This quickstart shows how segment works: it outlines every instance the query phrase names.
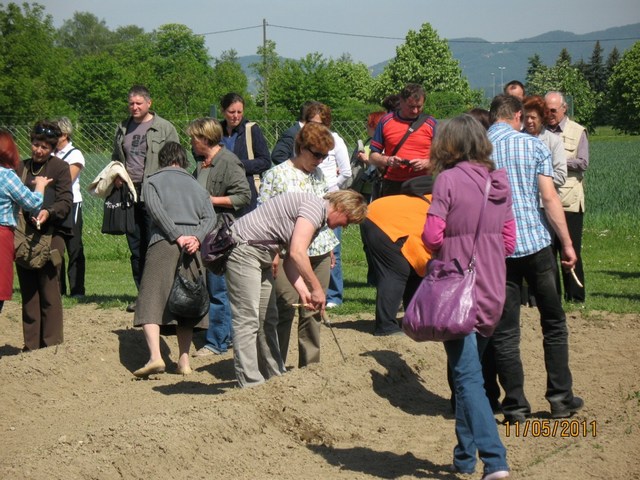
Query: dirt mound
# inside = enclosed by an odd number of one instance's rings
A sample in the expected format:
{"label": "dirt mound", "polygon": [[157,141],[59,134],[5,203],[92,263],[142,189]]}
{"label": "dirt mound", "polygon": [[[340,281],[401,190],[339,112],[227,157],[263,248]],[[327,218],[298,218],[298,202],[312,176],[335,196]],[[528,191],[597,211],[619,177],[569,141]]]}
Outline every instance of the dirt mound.
{"label": "dirt mound", "polygon": [[[0,477],[37,479],[186,478],[459,478],[448,471],[455,439],[442,345],[418,344],[406,338],[371,336],[372,318],[332,317],[333,326],[347,359],[344,363],[329,331],[323,330],[322,363],[305,369],[292,371],[255,389],[236,388],[231,354],[193,359],[194,374],[185,377],[175,374],[175,364],[168,364],[168,373],[137,381],[130,373],[146,361],[146,348],[142,332],[131,327],[132,315],[118,310],[103,310],[92,304],[80,305],[65,312],[65,344],[31,353],[20,353],[22,338],[19,305],[9,301],[0,317],[0,402],[4,409],[0,421]],[[637,315],[590,314],[588,319],[579,314],[569,316],[572,367],[576,393],[586,400],[585,410],[564,424],[550,420],[544,395],[545,381],[541,336],[535,310],[523,310],[522,348],[528,397],[536,414],[527,431],[499,428],[515,478],[640,478],[640,369],[636,368],[640,330]],[[176,359],[176,337],[162,337],[164,360]],[[291,351],[289,363],[297,362],[297,352]]]}

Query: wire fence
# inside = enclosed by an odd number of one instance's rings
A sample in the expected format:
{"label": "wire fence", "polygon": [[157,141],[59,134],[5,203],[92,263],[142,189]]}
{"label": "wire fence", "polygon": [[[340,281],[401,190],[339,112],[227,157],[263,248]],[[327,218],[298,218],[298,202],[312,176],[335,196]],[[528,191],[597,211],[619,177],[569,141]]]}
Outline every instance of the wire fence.
{"label": "wire fence", "polygon": [[[113,147],[113,141],[117,124],[113,122],[95,122],[83,121],[74,124],[73,144],[82,151],[85,158],[85,167],[82,171],[80,178],[83,201],[83,241],[87,258],[105,259],[110,258],[128,258],[129,252],[126,240],[123,236],[114,236],[101,234],[104,200],[90,195],[86,188],[110,161]],[[358,139],[364,139],[366,135],[365,122],[344,121],[333,123],[332,128],[344,138],[350,152],[356,147]],[[271,150],[282,133],[292,125],[292,121],[278,120],[268,120],[258,122]],[[33,125],[0,125],[13,133],[23,159],[30,157],[30,132]],[[190,140],[184,131],[191,119],[181,118],[169,119],[176,128],[182,144],[190,152]],[[195,162],[189,152],[190,170],[195,168]]]}

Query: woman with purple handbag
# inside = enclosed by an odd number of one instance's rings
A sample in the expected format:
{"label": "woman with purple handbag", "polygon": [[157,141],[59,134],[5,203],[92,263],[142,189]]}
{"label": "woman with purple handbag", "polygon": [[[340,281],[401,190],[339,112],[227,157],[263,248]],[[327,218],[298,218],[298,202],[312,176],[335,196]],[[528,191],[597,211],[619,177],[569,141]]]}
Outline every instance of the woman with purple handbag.
{"label": "woman with purple handbag", "polygon": [[454,384],[456,402],[455,427],[458,443],[454,449],[454,469],[461,473],[474,473],[478,454],[484,465],[483,480],[508,478],[509,470],[506,459],[506,450],[501,441],[488,399],[484,389],[481,363],[482,353],[500,318],[505,298],[506,271],[505,258],[515,248],[515,225],[510,188],[505,170],[496,170],[491,157],[492,147],[481,124],[469,115],[461,115],[440,126],[431,149],[431,160],[435,177],[432,202],[423,233],[424,244],[433,251],[433,258],[442,262],[456,261],[469,272],[475,271],[474,299],[471,311],[476,320],[471,333],[445,340],[444,344]]}

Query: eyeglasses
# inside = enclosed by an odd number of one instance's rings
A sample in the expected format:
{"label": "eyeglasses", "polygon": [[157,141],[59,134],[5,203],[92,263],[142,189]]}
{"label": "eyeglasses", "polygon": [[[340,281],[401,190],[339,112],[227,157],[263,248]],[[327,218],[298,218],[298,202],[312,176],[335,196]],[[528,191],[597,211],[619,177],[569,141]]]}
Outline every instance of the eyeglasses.
{"label": "eyeglasses", "polygon": [[309,148],[307,148],[307,152],[308,150],[313,156],[316,160],[323,160],[329,154],[314,151]]}
{"label": "eyeglasses", "polygon": [[59,136],[58,132],[55,131],[50,128],[46,127],[39,126],[35,128],[35,134],[40,135],[44,134],[44,135],[53,137],[57,137]]}

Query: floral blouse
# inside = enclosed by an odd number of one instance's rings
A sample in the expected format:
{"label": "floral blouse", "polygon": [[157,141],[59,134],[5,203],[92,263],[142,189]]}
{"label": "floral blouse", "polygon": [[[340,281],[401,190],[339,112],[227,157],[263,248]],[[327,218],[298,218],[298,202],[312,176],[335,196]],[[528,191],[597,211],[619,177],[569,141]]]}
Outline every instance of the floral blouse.
{"label": "floral blouse", "polygon": [[[258,204],[262,204],[267,200],[284,192],[295,192],[312,193],[322,198],[328,191],[328,186],[322,171],[318,168],[313,172],[309,174],[295,167],[290,159],[263,173],[258,198]],[[331,229],[325,225],[313,240],[308,249],[308,256],[318,256],[328,254],[338,245],[339,241]]]}

